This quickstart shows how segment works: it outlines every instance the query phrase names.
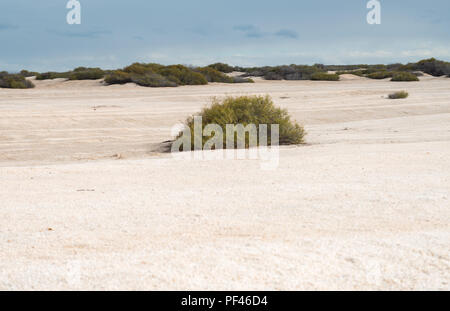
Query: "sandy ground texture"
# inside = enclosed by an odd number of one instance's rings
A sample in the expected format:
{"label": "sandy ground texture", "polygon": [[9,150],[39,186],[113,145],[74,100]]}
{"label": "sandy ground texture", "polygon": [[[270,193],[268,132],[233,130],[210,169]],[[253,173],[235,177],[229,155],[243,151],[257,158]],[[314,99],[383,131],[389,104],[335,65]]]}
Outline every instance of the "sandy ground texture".
{"label": "sandy ground texture", "polygon": [[[345,76],[341,82],[284,81],[258,81],[254,84],[196,86],[160,89],[144,88],[131,85],[105,87],[98,81],[36,81],[37,88],[30,90],[0,90],[0,289],[225,290],[291,290],[450,289],[450,78],[422,77],[421,82],[398,83]],[[170,127],[208,104],[212,96],[270,94],[277,105],[287,108],[293,117],[306,126],[308,146],[281,147],[279,167],[272,171],[261,170],[259,160],[178,161],[169,155],[155,152],[159,143],[170,138]],[[388,93],[405,89],[411,94],[407,100],[388,100]]]}

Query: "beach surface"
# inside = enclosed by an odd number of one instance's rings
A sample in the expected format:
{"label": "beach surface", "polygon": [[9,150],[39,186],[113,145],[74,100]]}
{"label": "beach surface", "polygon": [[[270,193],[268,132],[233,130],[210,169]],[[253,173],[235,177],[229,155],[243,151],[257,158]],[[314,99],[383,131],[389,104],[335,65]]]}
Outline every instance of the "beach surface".
{"label": "beach surface", "polygon": [[[145,88],[132,85],[103,86],[99,81],[35,81],[36,89],[0,91],[0,290],[31,290],[352,290],[450,290],[450,79],[425,76],[418,82],[389,82],[344,75],[340,82],[286,81],[265,81],[257,79],[255,84],[216,84],[170,88]],[[271,95],[276,105],[288,109],[293,119],[304,125],[308,133],[305,146],[280,147],[278,169],[261,170],[261,160],[201,160],[181,161],[158,151],[161,142],[172,139],[171,128],[210,103],[213,96]],[[409,99],[387,100],[388,93],[402,90],[409,91]]]}

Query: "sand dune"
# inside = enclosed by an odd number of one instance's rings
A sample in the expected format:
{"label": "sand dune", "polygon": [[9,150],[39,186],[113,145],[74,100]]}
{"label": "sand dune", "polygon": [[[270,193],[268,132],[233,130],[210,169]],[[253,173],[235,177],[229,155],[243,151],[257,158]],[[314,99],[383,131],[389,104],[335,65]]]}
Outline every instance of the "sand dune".
{"label": "sand dune", "polygon": [[[37,88],[29,90],[0,90],[0,289],[156,289],[213,290],[390,289],[450,289],[450,78],[421,77],[421,82],[403,83],[344,77],[341,82],[286,81],[258,81],[254,84],[215,84],[164,89],[144,88],[131,85],[104,87],[97,81],[36,81]],[[306,126],[308,133],[306,146],[281,148],[279,169],[262,172],[257,161],[246,160],[198,161],[181,162],[153,151],[160,142],[170,139],[170,128],[210,102],[212,96],[270,94],[277,105],[287,108],[295,119]],[[387,94],[400,90],[409,91],[410,97],[404,100],[388,100]]]}

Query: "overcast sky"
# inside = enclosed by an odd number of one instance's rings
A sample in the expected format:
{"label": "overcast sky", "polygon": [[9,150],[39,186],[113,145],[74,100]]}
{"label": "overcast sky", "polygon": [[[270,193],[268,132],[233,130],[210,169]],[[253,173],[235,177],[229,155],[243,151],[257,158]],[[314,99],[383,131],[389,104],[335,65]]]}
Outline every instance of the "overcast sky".
{"label": "overcast sky", "polygon": [[16,71],[24,68],[38,71],[65,70],[80,66],[97,66],[105,68],[118,68],[137,61],[170,64],[204,65],[219,61],[244,66],[324,63],[329,64],[384,63],[415,61],[432,56],[450,61],[450,0],[380,0],[382,8],[382,25],[368,25],[366,21],[368,0],[223,0],[79,0],[82,7],[82,25],[68,25],[66,21],[68,0],[0,0],[0,70]]}

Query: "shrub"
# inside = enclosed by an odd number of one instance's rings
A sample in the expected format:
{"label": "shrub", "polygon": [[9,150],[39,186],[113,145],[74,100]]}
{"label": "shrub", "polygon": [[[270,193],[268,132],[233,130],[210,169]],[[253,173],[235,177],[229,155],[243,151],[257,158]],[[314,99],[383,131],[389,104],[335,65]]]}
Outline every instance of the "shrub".
{"label": "shrub", "polygon": [[167,66],[159,70],[158,73],[166,77],[170,81],[174,82],[178,85],[204,85],[208,83],[207,79],[203,75],[188,68],[182,65],[170,65],[172,66]]}
{"label": "shrub", "polygon": [[[204,75],[189,68],[182,65],[165,66],[157,64],[149,64],[135,63],[129,66],[128,66],[121,70],[116,70],[106,75],[105,80],[106,84],[123,84],[131,82],[134,82],[141,86],[156,87],[175,87],[179,85],[203,85],[208,83],[208,82]],[[223,75],[219,71],[219,75]]]}
{"label": "shrub", "polygon": [[236,70],[235,69],[235,68],[228,65],[229,64],[220,63],[217,63],[207,66],[224,73],[230,73]]}
{"label": "shrub", "polygon": [[141,86],[150,87],[175,87],[178,85],[177,84],[168,80],[164,76],[154,73],[145,73],[147,74],[139,75],[131,75],[131,81]]}
{"label": "shrub", "polygon": [[72,72],[60,72],[62,73],[54,72],[46,72],[44,73],[38,74],[36,77],[37,80],[43,80],[60,78],[64,78],[68,79],[71,73]]}
{"label": "shrub", "polygon": [[419,81],[418,77],[412,73],[406,72],[398,72],[394,73],[392,78],[391,81]]}
{"label": "shrub", "polygon": [[69,80],[94,80],[103,78],[105,76],[105,72],[101,69],[99,68],[92,68],[78,67],[72,72],[68,75]]}
{"label": "shrub", "polygon": [[255,83],[255,81],[253,79],[241,77],[233,77],[232,80],[233,78],[233,83]]}
{"label": "shrub", "polygon": [[164,67],[163,65],[156,64],[152,63],[148,64],[140,63],[135,63],[131,65],[124,68],[123,71],[125,72],[137,74],[156,73]]}
{"label": "shrub", "polygon": [[31,72],[27,70],[21,70],[19,74],[23,76],[24,77],[29,77],[36,76],[40,73],[36,72]]}
{"label": "shrub", "polygon": [[374,79],[384,79],[393,77],[393,72],[385,71],[377,71],[379,72],[374,72],[367,75],[367,78]]}
{"label": "shrub", "polygon": [[201,68],[197,68],[196,70],[204,76],[208,82],[215,82],[230,83],[234,83],[233,78],[229,77],[221,72],[211,67],[205,67]]}
{"label": "shrub", "polygon": [[[271,132],[271,124],[279,124],[279,145],[300,144],[304,142],[305,131],[301,126],[296,123],[291,121],[287,111],[276,107],[269,96],[243,96],[241,97],[228,97],[222,100],[214,99],[211,107],[203,109],[199,115],[202,117],[202,129],[209,124],[217,124],[222,128],[223,134],[223,145],[226,149],[226,125],[231,124],[235,125],[240,124],[244,125],[253,124],[258,128],[260,124],[267,124],[268,133],[267,136],[268,144],[270,144]],[[191,131],[191,147],[194,148],[194,117],[187,118],[187,125]],[[202,147],[212,137],[202,136]],[[245,137],[245,146],[249,148],[249,138]],[[235,148],[237,147],[236,134],[235,132]],[[258,133],[258,143],[259,141],[259,131]],[[181,132],[178,138],[183,134]]]}
{"label": "shrub", "polygon": [[398,91],[400,92],[396,92],[389,95],[389,99],[403,99],[408,97],[409,96],[408,92],[404,91]]}
{"label": "shrub", "polygon": [[363,75],[364,77],[364,70],[352,70],[350,71],[340,71],[336,72],[337,75],[350,74],[362,77]]}
{"label": "shrub", "polygon": [[246,72],[245,77],[251,76],[262,77],[267,80],[310,80],[312,74],[319,72],[327,73],[326,71],[318,66],[294,65],[287,66],[265,67],[246,68],[245,70]]}
{"label": "shrub", "polygon": [[106,76],[104,81],[108,84],[124,84],[132,82],[131,77],[132,76],[128,73],[120,70],[116,70]]}
{"label": "shrub", "polygon": [[436,76],[450,75],[450,63],[438,60],[434,59],[436,58],[430,58],[432,59],[428,59],[422,60],[415,64],[412,64],[411,66],[413,70],[419,70],[431,75]]}
{"label": "shrub", "polygon": [[311,75],[311,80],[320,81],[336,81],[340,80],[340,78],[338,74],[331,74],[320,72],[318,72]]}
{"label": "shrub", "polygon": [[33,88],[34,84],[23,76],[19,74],[10,74],[6,72],[0,72],[0,88],[7,88],[20,89]]}

